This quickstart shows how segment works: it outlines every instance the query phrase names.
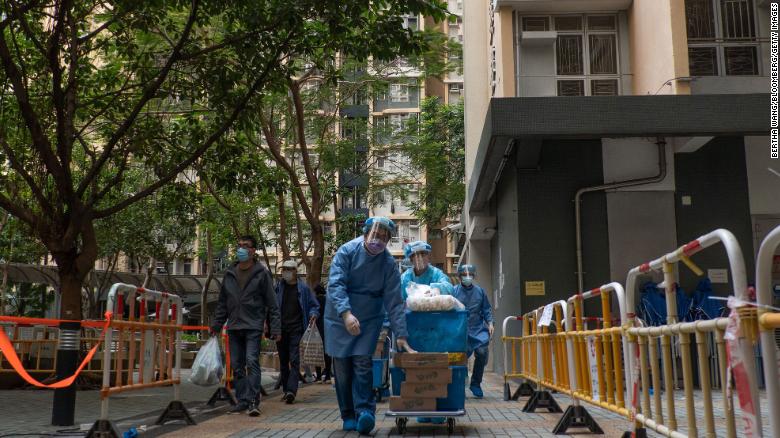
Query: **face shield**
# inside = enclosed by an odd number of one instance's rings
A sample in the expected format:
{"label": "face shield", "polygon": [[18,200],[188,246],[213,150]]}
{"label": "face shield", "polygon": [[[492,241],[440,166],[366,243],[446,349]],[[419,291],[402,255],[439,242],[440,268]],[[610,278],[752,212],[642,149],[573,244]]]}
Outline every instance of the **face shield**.
{"label": "face shield", "polygon": [[475,274],[475,269],[470,265],[464,265],[459,268],[459,274],[461,282],[464,286],[468,287],[472,285]]}
{"label": "face shield", "polygon": [[418,272],[424,271],[429,266],[430,262],[430,253],[423,251],[412,254],[410,259],[412,263],[413,268]]}
{"label": "face shield", "polygon": [[366,234],[365,241],[365,245],[368,252],[373,255],[376,255],[384,251],[385,248],[391,237],[391,232],[387,225],[378,221],[374,221]]}

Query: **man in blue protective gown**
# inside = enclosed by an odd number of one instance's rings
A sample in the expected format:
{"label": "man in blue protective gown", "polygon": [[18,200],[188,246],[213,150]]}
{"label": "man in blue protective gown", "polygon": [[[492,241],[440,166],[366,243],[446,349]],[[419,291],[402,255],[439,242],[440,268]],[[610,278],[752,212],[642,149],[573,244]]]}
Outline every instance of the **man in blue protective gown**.
{"label": "man in blue protective gown", "polygon": [[441,270],[430,264],[430,258],[431,246],[427,243],[423,241],[416,241],[408,244],[404,249],[405,255],[409,260],[412,266],[403,273],[401,277],[401,288],[404,301],[407,297],[407,293],[406,289],[410,282],[429,286],[432,288],[437,288],[443,295],[451,295],[454,289],[447,275]]}
{"label": "man in blue protective gown", "polygon": [[460,282],[453,294],[466,308],[468,312],[468,357],[475,356],[469,389],[476,398],[483,398],[481,383],[485,367],[488,361],[489,349],[489,342],[494,332],[493,317],[491,307],[484,290],[473,282],[476,270],[474,265],[467,264],[458,266]]}
{"label": "man in blue protective gown", "polygon": [[386,246],[395,231],[395,224],[385,217],[372,217],[367,220],[363,229],[364,235],[341,246],[334,257],[330,269],[324,318],[326,353],[333,357],[337,397],[345,431],[355,430],[362,434],[369,434],[374,429],[376,404],[373,391],[372,357],[386,311],[397,338],[398,349],[413,352],[406,340],[408,336],[400,287],[400,276],[392,255],[386,250]]}
{"label": "man in blue protective gown", "polygon": [[[405,255],[412,265],[401,275],[401,287],[404,301],[408,295],[406,290],[410,282],[423,285],[438,289],[442,295],[451,295],[454,290],[448,276],[441,270],[430,264],[430,257],[431,247],[427,242],[421,241],[410,242],[404,249]],[[438,424],[444,423],[447,419],[443,417],[418,417],[417,421],[421,423],[427,423],[432,422]]]}

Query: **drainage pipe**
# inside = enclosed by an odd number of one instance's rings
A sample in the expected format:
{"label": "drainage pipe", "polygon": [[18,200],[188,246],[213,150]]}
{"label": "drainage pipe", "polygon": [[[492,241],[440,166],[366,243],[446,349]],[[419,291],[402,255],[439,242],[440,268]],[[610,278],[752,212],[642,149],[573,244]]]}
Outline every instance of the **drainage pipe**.
{"label": "drainage pipe", "polygon": [[[580,292],[584,291],[583,255],[582,250],[581,198],[583,194],[587,193],[648,184],[660,182],[665,179],[667,173],[666,156],[666,142],[664,138],[658,137],[656,143],[658,147],[658,172],[655,176],[644,178],[634,179],[606,184],[582,188],[577,191],[575,197],[575,222],[576,244],[578,290]],[[634,293],[634,291],[626,291],[626,293]]]}

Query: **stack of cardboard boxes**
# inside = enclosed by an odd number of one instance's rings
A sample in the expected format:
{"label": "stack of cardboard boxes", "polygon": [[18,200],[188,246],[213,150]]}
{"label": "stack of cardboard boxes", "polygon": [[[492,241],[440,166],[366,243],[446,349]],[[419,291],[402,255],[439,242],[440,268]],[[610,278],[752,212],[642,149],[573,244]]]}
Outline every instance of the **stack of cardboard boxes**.
{"label": "stack of cardboard boxes", "polygon": [[448,394],[447,390],[448,384],[452,383],[452,370],[449,366],[450,362],[448,353],[398,353],[393,358],[394,366],[404,370],[405,378],[400,387],[400,396],[394,396],[390,398],[389,410],[398,412],[407,411],[437,411],[436,398],[446,398]]}

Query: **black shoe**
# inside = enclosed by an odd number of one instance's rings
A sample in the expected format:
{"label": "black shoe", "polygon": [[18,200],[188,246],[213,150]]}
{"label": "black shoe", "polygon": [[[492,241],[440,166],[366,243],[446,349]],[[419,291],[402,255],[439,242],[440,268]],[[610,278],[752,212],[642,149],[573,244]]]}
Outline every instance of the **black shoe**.
{"label": "black shoe", "polygon": [[260,415],[260,410],[257,404],[253,402],[253,403],[250,404],[247,412],[250,417],[256,417]]}
{"label": "black shoe", "polygon": [[293,404],[293,403],[295,399],[295,394],[289,392],[284,394],[283,400],[284,400],[286,404]]}
{"label": "black shoe", "polygon": [[231,414],[238,414],[246,412],[249,406],[247,403],[243,402],[239,402],[237,405],[232,408],[229,412]]}

